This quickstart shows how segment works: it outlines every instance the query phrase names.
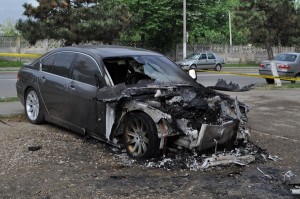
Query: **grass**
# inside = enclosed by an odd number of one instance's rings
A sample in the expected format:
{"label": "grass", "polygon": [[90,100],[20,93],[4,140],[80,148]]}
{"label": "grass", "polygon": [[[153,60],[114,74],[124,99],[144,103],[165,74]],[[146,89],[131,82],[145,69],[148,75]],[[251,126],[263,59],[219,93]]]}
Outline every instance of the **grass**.
{"label": "grass", "polygon": [[19,61],[12,61],[4,60],[0,59],[0,67],[21,67],[23,64],[23,62]]}
{"label": "grass", "polygon": [[261,85],[256,87],[256,89],[265,90],[281,90],[285,89],[300,88],[300,83],[299,81],[294,84],[290,83],[291,82],[287,83],[283,83],[282,81],[282,85],[281,87],[274,85],[276,84]]}
{"label": "grass", "polygon": [[1,97],[0,100],[0,102],[14,102],[19,101],[18,97]]}

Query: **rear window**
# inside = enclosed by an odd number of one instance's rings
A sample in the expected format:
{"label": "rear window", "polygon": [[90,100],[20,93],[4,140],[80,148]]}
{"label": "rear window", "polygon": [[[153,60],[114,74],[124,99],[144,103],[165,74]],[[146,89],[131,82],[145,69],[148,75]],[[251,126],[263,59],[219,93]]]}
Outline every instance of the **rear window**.
{"label": "rear window", "polygon": [[285,61],[294,62],[296,60],[297,56],[296,54],[279,54],[277,55],[276,55],[274,59],[277,61]]}

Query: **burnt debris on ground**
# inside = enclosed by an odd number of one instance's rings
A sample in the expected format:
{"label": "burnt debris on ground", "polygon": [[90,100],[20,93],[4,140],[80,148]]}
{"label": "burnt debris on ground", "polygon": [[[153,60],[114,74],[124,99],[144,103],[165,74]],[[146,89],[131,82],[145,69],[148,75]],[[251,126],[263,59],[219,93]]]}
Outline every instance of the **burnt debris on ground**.
{"label": "burnt debris on ground", "polygon": [[201,154],[196,152],[191,152],[190,150],[170,151],[164,157],[156,158],[150,160],[138,161],[130,158],[126,155],[125,151],[118,148],[113,148],[111,152],[113,153],[115,158],[122,164],[125,166],[129,166],[133,164],[137,164],[147,168],[157,168],[169,170],[191,170],[195,171],[200,170],[205,170],[214,167],[226,167],[232,165],[245,166],[252,163],[260,163],[268,161],[263,157],[269,156],[267,149],[263,149],[253,143],[249,141],[238,148],[230,150],[225,149],[221,149],[216,152],[213,150],[207,150]]}
{"label": "burnt debris on ground", "polygon": [[227,91],[229,91],[242,92],[251,90],[253,88],[255,84],[250,84],[240,88],[239,84],[235,83],[231,81],[232,82],[227,83],[227,81],[222,79],[218,79],[218,80],[215,86],[210,86],[209,88],[216,90]]}

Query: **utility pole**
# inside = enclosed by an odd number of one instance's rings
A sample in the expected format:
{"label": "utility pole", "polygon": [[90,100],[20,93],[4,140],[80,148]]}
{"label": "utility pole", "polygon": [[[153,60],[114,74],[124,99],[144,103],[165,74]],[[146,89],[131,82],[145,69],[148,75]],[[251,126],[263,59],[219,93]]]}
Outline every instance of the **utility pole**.
{"label": "utility pole", "polygon": [[230,48],[232,45],[232,33],[231,20],[231,13],[232,12],[228,11],[229,19],[229,27],[230,41]]}
{"label": "utility pole", "polygon": [[186,51],[187,43],[186,39],[187,41],[186,32],[186,0],[183,0],[183,59],[187,58],[186,57]]}

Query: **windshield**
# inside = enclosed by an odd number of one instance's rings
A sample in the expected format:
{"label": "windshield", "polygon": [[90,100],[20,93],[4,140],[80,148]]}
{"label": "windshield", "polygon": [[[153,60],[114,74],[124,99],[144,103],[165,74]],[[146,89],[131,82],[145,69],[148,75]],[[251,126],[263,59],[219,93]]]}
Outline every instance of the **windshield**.
{"label": "windshield", "polygon": [[114,58],[114,57],[107,58],[103,60],[114,84],[124,83],[128,85],[133,84],[138,84],[142,82],[147,84],[151,83],[160,84],[182,84],[195,85],[195,81],[184,71],[173,62],[167,58],[163,56],[159,55],[136,55],[138,56],[118,57]]}
{"label": "windshield", "polygon": [[277,61],[285,61],[294,62],[296,60],[297,56],[298,55],[292,54],[280,54],[276,55],[274,59]]}
{"label": "windshield", "polygon": [[200,54],[192,54],[188,56],[187,55],[186,59],[198,59],[200,56]]}

